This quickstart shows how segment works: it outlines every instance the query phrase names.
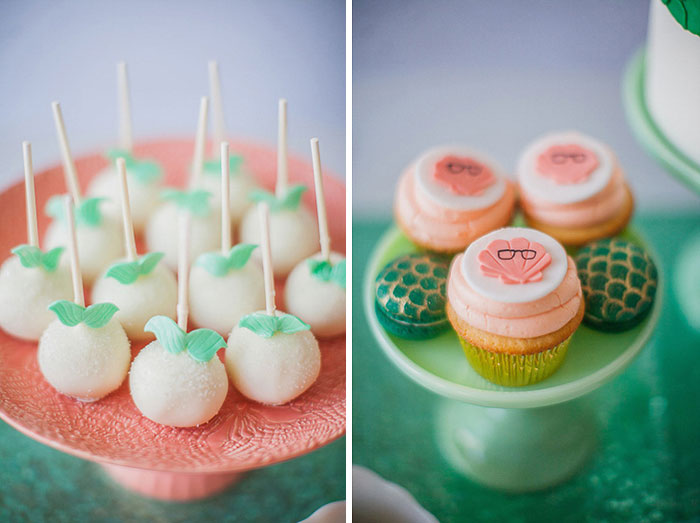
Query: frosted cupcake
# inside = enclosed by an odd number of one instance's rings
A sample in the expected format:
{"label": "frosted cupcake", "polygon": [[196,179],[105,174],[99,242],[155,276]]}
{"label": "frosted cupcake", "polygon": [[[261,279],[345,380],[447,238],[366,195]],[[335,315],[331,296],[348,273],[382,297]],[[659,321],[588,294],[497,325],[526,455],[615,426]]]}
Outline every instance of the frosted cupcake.
{"label": "frosted cupcake", "polygon": [[490,233],[474,241],[464,253],[456,256],[450,269],[447,288],[447,313],[450,322],[459,335],[467,359],[477,372],[492,382],[506,386],[522,386],[538,382],[551,375],[563,361],[572,335],[581,322],[584,310],[581,287],[575,264],[558,242],[542,232],[524,228],[504,228]]}
{"label": "frosted cupcake", "polygon": [[547,233],[565,245],[578,246],[599,239],[616,235],[626,226],[633,212],[633,198],[617,160],[609,147],[590,137],[572,131],[546,135],[529,145],[521,155],[517,170],[522,208],[528,225]]}
{"label": "frosted cupcake", "polygon": [[515,185],[504,177],[503,172],[497,165],[482,154],[460,146],[444,146],[431,149],[424,154],[404,172],[399,181],[394,206],[395,219],[402,230],[416,245],[432,251],[450,253],[461,251],[478,237],[490,231],[507,225],[510,221],[515,205]]}

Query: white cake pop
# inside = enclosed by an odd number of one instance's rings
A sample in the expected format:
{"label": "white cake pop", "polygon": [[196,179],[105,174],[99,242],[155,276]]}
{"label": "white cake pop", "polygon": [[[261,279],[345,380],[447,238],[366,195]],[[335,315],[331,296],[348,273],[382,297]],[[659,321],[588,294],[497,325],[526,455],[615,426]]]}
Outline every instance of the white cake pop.
{"label": "white cake pop", "polygon": [[[262,270],[256,263],[250,262],[250,256],[257,245],[241,244],[231,248],[231,221],[228,208],[223,200],[221,222],[221,252],[211,252],[200,255],[192,268],[190,276],[189,303],[191,319],[196,325],[212,329],[220,333],[228,334],[244,315],[254,312],[264,307],[265,303],[264,284]],[[228,169],[228,143],[221,143],[221,194],[227,194],[230,179]]]}
{"label": "white cake pop", "polygon": [[189,264],[201,254],[218,249],[221,230],[220,216],[221,208],[210,201],[211,194],[202,189],[197,189],[202,176],[208,104],[208,98],[202,97],[200,104],[199,118],[196,139],[192,178],[190,182],[191,190],[185,191],[174,189],[167,189],[161,192],[161,198],[165,200],[152,214],[145,229],[145,236],[148,250],[152,252],[164,252],[164,263],[173,270],[178,266],[178,215],[181,210],[191,214],[191,236],[192,240],[189,250]]}
{"label": "white cake pop", "polygon": [[182,427],[196,426],[207,422],[219,411],[228,391],[228,382],[224,366],[216,355],[218,349],[226,346],[222,336],[211,330],[203,328],[187,333],[188,299],[188,263],[187,248],[189,232],[189,216],[184,212],[180,217],[180,227],[178,283],[178,323],[164,316],[156,316],[147,323],[146,330],[154,333],[157,339],[142,349],[132,363],[129,380],[131,395],[137,407],[143,415],[155,422],[164,425]]}
{"label": "white cake pop", "polygon": [[[279,100],[277,180],[275,195],[261,190],[253,191],[250,196],[253,201],[267,203],[270,208],[270,231],[272,250],[272,261],[275,274],[279,277],[284,277],[301,261],[315,252],[318,241],[314,217],[301,203],[301,197],[306,188],[302,185],[288,186],[287,159],[287,131],[286,100]],[[242,220],[240,228],[240,241],[244,243],[260,243],[260,231],[259,216],[255,209],[249,209]]]}
{"label": "white cake pop", "polygon": [[107,151],[106,155],[110,161],[110,165],[98,173],[91,181],[87,192],[91,196],[102,197],[115,200],[110,202],[114,212],[119,213],[115,198],[120,186],[119,175],[114,163],[117,158],[125,158],[128,180],[132,219],[136,231],[142,231],[150,215],[160,203],[159,197],[162,186],[160,182],[162,177],[162,169],[154,160],[138,159],[133,156],[133,140],[130,98],[126,62],[118,62],[117,67],[119,102],[119,119],[120,139],[119,148]]}
{"label": "white cake pop", "polygon": [[268,210],[266,204],[260,204],[263,243],[262,243],[266,298],[266,310],[245,316],[231,332],[226,351],[226,369],[233,383],[242,394],[251,399],[266,404],[279,405],[287,403],[305,392],[317,380],[321,365],[321,356],[318,343],[306,324],[298,318],[275,310],[274,287],[270,248]]}
{"label": "white cake pop", "polygon": [[[211,160],[204,162],[203,174],[198,183],[198,187],[208,191],[213,195],[213,200],[218,205],[221,200],[221,186],[220,179],[221,167],[218,148],[220,144],[226,140],[226,129],[218,65],[217,61],[209,61],[209,84],[212,109],[213,133]],[[248,197],[249,193],[257,188],[254,178],[246,167],[243,157],[231,154],[229,171],[230,175],[229,200],[230,216],[233,224],[237,225],[252,203]]]}
{"label": "white cake pop", "polygon": [[285,286],[285,301],[287,310],[309,324],[314,334],[320,337],[332,337],[345,332],[346,318],[345,310],[346,298],[345,259],[341,254],[330,251],[330,239],[327,220],[318,139],[314,138],[311,143],[321,248],[321,252],[299,263],[288,277]]}
{"label": "white cake pop", "polygon": [[130,209],[130,194],[128,190],[126,167],[124,159],[120,158],[116,160],[119,174],[124,236],[127,259],[111,265],[104,275],[96,281],[92,291],[93,302],[113,302],[119,309],[115,316],[122,325],[131,341],[152,339],[152,335],[143,329],[150,318],[161,315],[175,319],[177,300],[177,286],[175,278],[171,271],[160,262],[164,253],[150,253],[138,258],[135,244],[134,229]]}
{"label": "white cake pop", "polygon": [[14,247],[11,252],[16,255],[7,259],[0,268],[0,327],[12,336],[27,340],[36,341],[55,317],[48,308],[54,301],[71,298],[71,285],[70,274],[67,268],[58,264],[64,249],[60,247],[43,253],[39,248],[31,148],[30,142],[23,142],[28,243]]}
{"label": "white cake pop", "polygon": [[[130,359],[130,344],[125,332],[114,316],[118,308],[112,303],[98,303],[85,308],[82,281],[75,232],[68,234],[73,284],[74,302],[63,300],[52,303],[50,308],[58,317],[47,328],[40,339],[37,354],[39,367],[46,380],[59,392],[83,401],[95,401],[115,390],[121,385],[128,371]],[[74,216],[70,197],[65,197],[67,227],[74,231]]]}
{"label": "white cake pop", "polygon": [[[100,206],[107,201],[100,198],[82,198],[79,189],[76,169],[70,150],[60,107],[55,101],[52,105],[63,160],[66,182],[75,203],[77,243],[84,279],[90,285],[110,263],[123,255],[121,239],[121,228],[118,217],[113,213],[103,213]],[[64,223],[65,217],[60,199],[52,198],[47,204],[45,212],[55,220],[49,225],[45,237],[45,245],[49,248],[67,246],[68,238]]]}

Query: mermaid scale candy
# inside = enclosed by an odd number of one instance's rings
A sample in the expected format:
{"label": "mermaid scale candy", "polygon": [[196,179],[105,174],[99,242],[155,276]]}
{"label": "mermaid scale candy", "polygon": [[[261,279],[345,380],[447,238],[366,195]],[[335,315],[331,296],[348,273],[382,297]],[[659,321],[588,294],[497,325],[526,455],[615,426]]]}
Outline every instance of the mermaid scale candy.
{"label": "mermaid scale candy", "polygon": [[426,338],[436,335],[449,325],[445,314],[446,294],[446,282],[448,271],[448,263],[439,256],[427,254],[409,254],[398,258],[387,264],[377,277],[375,309],[378,317],[385,329],[398,336],[410,338]]}
{"label": "mermaid scale candy", "polygon": [[594,328],[609,331],[621,331],[629,329],[644,319],[650,310],[654,300],[658,281],[657,269],[652,259],[641,247],[621,239],[607,239],[595,242],[580,250],[576,257],[577,272],[581,282],[586,308],[584,322]]}

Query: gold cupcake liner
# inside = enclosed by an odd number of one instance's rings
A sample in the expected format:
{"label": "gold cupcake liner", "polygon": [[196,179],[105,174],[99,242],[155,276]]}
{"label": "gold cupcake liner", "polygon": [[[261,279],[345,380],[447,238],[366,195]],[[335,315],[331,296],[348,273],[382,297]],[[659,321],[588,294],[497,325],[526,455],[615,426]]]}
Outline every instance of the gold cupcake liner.
{"label": "gold cupcake liner", "polygon": [[550,349],[529,355],[523,355],[492,352],[473,345],[466,340],[460,337],[461,343],[467,359],[473,368],[482,376],[492,382],[502,386],[515,387],[530,385],[541,381],[553,374],[560,366],[567,352],[571,337]]}

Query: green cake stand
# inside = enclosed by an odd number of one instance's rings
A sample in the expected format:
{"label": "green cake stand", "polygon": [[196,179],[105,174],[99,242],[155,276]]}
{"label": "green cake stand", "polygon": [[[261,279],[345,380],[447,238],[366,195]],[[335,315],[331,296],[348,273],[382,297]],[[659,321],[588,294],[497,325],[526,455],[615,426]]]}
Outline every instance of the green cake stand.
{"label": "green cake stand", "polygon": [[[652,117],[646,103],[645,86],[645,52],[642,48],[630,59],[623,78],[622,98],[629,127],[642,146],[667,172],[682,182],[693,192],[700,195],[700,165],[694,162],[677,149],[673,144],[661,131]],[[700,234],[694,234],[681,249],[674,272],[673,285],[681,308],[687,320],[692,327],[700,332],[700,273],[697,269],[700,265]]]}
{"label": "green cake stand", "polygon": [[[385,232],[376,246],[369,261],[363,291],[369,325],[382,350],[396,367],[419,385],[441,396],[435,415],[436,442],[444,457],[454,468],[473,480],[493,488],[516,492],[539,490],[565,481],[579,470],[596,447],[597,429],[593,413],[584,396],[612,379],[631,363],[650,338],[659,318],[664,283],[660,280],[653,309],[644,321],[632,329],[621,333],[603,333],[582,325],[575,333],[562,366],[550,377],[537,384],[516,388],[503,387],[489,382],[474,371],[466,360],[456,333],[451,329],[438,337],[427,340],[408,340],[393,336],[384,330],[374,314],[374,281],[381,268],[394,258],[418,250],[395,226]],[[646,242],[628,227],[625,236],[648,249]]]}

